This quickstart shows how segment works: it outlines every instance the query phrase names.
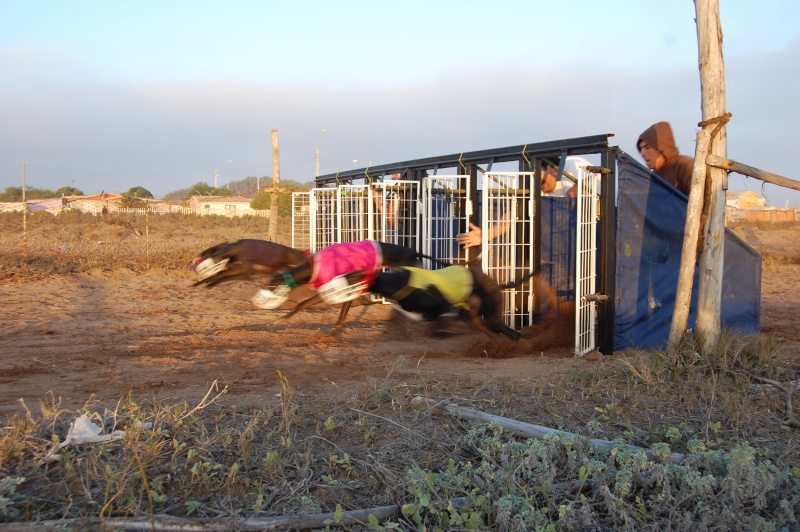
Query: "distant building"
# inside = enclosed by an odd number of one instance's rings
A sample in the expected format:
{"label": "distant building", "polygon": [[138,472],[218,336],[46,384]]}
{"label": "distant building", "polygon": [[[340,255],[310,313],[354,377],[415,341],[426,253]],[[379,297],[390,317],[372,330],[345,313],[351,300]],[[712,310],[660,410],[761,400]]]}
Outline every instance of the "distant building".
{"label": "distant building", "polygon": [[[245,194],[226,196],[194,196],[188,200],[178,203],[174,203],[148,198],[136,198],[135,203],[123,202],[123,195],[112,193],[104,193],[99,195],[85,196],[67,196],[59,198],[26,201],[28,212],[49,212],[55,214],[69,210],[74,210],[97,215],[121,212],[126,213],[144,213],[165,214],[170,213],[200,215],[247,216],[269,217],[269,211],[251,209],[250,204],[253,199]],[[0,203],[0,212],[22,212],[24,203],[20,202]]]}
{"label": "distant building", "polygon": [[726,207],[740,209],[747,209],[757,207],[766,207],[766,199],[758,193],[751,191],[728,191],[726,195]]}
{"label": "distant building", "polygon": [[229,217],[247,215],[259,215],[261,211],[254,210],[250,206],[252,199],[242,195],[220,196],[207,196],[195,195],[190,198],[189,202],[189,206],[194,209],[201,215],[220,215]]}
{"label": "distant building", "polygon": [[752,191],[728,191],[726,195],[726,222],[771,222],[771,223],[800,221],[800,209],[780,208],[766,205],[766,199],[761,195]]}
{"label": "distant building", "polygon": [[53,198],[49,199],[39,199],[26,201],[28,212],[36,212],[47,211],[52,212],[61,210],[63,206],[61,198]]}

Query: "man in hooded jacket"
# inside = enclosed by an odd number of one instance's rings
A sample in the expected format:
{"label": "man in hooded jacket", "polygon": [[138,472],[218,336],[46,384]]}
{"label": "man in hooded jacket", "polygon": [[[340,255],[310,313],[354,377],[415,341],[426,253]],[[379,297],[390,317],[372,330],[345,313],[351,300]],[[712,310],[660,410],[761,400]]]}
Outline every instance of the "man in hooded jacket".
{"label": "man in hooded jacket", "polygon": [[688,196],[690,191],[694,160],[692,157],[680,154],[675,142],[670,124],[666,122],[660,122],[651,126],[641,134],[637,142],[637,147],[647,166],[663,179]]}

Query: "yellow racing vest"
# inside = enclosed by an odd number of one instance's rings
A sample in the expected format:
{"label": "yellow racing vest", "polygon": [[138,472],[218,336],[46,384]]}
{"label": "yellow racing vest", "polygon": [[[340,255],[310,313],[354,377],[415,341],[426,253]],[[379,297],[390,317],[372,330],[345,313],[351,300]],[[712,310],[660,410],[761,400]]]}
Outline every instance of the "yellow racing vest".
{"label": "yellow racing vest", "polygon": [[[438,270],[428,270],[412,267],[405,267],[401,268],[409,271],[410,275],[407,287],[399,291],[391,298],[400,299],[409,293],[411,288],[424,290],[431,285],[436,287],[446,300],[452,305],[466,302],[472,290],[473,284],[473,275],[467,267],[455,265]],[[403,296],[395,297],[402,292]]]}

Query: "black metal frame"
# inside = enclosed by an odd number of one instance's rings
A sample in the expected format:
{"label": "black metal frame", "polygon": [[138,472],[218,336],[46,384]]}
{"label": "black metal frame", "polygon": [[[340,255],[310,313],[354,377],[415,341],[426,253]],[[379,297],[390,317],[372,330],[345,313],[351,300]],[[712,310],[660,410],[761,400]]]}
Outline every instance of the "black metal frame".
{"label": "black metal frame", "polygon": [[522,169],[524,164],[529,164],[533,157],[555,157],[563,154],[574,155],[597,154],[608,148],[608,138],[613,134],[605,134],[578,138],[528,144],[418,159],[376,166],[372,166],[319,176],[315,178],[316,187],[351,182],[358,179],[366,179],[372,181],[381,180],[395,173],[402,173],[404,179],[421,179],[429,171],[445,168],[460,168],[461,173],[471,175],[469,167],[474,166],[513,161],[517,161]]}

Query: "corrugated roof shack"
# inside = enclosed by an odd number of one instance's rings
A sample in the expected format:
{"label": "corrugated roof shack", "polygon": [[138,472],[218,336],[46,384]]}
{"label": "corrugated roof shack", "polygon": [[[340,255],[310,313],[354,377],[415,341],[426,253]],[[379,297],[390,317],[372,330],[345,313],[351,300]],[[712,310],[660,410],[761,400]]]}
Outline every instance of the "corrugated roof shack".
{"label": "corrugated roof shack", "polygon": [[189,204],[199,215],[219,215],[231,217],[249,215],[255,216],[268,217],[268,211],[258,210],[251,208],[250,204],[253,198],[248,198],[242,195],[220,196],[207,196],[195,195],[190,198]]}

